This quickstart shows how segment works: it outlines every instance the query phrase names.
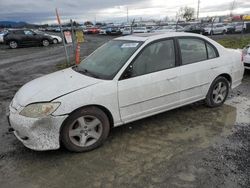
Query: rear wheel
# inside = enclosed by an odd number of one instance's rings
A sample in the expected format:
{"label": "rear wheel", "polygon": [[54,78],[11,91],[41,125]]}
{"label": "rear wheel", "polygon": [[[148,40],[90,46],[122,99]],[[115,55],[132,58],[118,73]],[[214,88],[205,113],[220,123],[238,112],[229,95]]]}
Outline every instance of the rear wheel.
{"label": "rear wheel", "polygon": [[47,39],[43,39],[45,40],[42,40],[42,45],[46,47],[49,46],[49,41]]}
{"label": "rear wheel", "polygon": [[9,47],[12,49],[16,49],[18,47],[18,43],[15,41],[10,41],[9,43]]}
{"label": "rear wheel", "polygon": [[207,95],[206,100],[206,104],[210,107],[217,107],[222,105],[225,101],[228,95],[229,91],[229,83],[227,79],[223,77],[219,77],[215,79],[210,88]]}
{"label": "rear wheel", "polygon": [[61,140],[66,149],[75,152],[82,152],[91,150],[96,148],[103,144],[108,136],[110,128],[110,124],[107,115],[103,111],[98,108],[94,107],[87,107],[77,111],[70,115],[68,119],[65,122],[61,130]]}
{"label": "rear wheel", "polygon": [[53,44],[58,44],[58,41],[55,37],[53,40]]}

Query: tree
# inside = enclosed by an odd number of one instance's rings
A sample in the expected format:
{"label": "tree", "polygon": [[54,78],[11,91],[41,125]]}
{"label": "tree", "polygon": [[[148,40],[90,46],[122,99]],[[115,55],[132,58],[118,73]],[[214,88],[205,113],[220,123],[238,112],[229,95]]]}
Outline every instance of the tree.
{"label": "tree", "polygon": [[178,15],[182,18],[183,18],[187,21],[189,21],[193,19],[194,18],[194,14],[195,12],[194,8],[189,7],[185,6],[186,7],[181,7],[179,10],[179,11]]}
{"label": "tree", "polygon": [[85,26],[89,25],[93,25],[94,24],[90,21],[86,21],[84,24]]}

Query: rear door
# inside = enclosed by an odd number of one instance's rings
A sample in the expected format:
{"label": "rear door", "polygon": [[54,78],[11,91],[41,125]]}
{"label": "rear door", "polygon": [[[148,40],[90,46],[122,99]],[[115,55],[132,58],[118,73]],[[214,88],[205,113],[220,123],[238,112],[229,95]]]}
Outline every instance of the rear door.
{"label": "rear door", "polygon": [[183,104],[188,103],[202,99],[206,96],[209,87],[214,77],[214,68],[216,68],[215,60],[214,58],[218,57],[218,53],[211,44],[204,40],[200,38],[196,37],[180,37],[178,40],[179,44],[181,60],[180,73],[180,85],[181,89],[180,96],[180,102]]}
{"label": "rear door", "polygon": [[25,37],[28,44],[39,44],[41,42],[41,38],[39,34],[37,34],[34,32],[30,30],[24,30]]}
{"label": "rear door", "polygon": [[174,39],[167,39],[158,41],[148,45],[141,52],[129,66],[121,78],[118,83],[118,91],[119,103],[121,118],[123,122],[127,122],[147,116],[152,115],[179,105],[179,87],[180,85],[178,76],[179,72],[179,68],[176,64],[177,60],[176,47]]}

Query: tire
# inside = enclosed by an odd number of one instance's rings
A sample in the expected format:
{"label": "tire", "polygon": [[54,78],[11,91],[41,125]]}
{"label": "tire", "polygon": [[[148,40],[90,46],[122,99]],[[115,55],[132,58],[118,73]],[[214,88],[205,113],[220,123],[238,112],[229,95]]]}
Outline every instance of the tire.
{"label": "tire", "polygon": [[74,152],[84,152],[92,150],[102,145],[107,138],[109,134],[110,128],[110,124],[109,120],[107,116],[103,111],[96,107],[87,107],[76,111],[71,114],[66,120],[63,124],[60,133],[60,138],[63,145],[67,150]]}
{"label": "tire", "polygon": [[222,105],[225,101],[228,95],[230,86],[229,85],[229,81],[224,77],[219,76],[219,77],[216,78],[211,85],[207,95],[205,101],[207,105],[208,106],[214,108],[212,107],[217,107]]}
{"label": "tire", "polygon": [[50,43],[49,42],[47,39],[43,39],[42,41],[42,45],[45,47],[49,46]]}
{"label": "tire", "polygon": [[226,31],[224,29],[222,34],[225,35],[226,33]]}
{"label": "tire", "polygon": [[18,47],[18,43],[15,41],[9,41],[9,47],[12,49],[16,49]]}
{"label": "tire", "polygon": [[53,44],[58,44],[59,43],[58,39],[54,38],[53,40]]}

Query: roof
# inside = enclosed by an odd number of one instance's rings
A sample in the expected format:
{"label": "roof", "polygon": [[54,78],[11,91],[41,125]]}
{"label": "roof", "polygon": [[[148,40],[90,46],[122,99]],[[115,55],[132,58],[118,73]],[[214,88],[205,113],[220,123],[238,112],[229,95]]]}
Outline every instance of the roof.
{"label": "roof", "polygon": [[203,36],[199,34],[190,33],[184,32],[160,32],[156,33],[148,33],[134,34],[126,36],[116,38],[115,40],[125,40],[138,41],[155,40],[163,38],[171,37],[182,36],[197,36],[203,38]]}

